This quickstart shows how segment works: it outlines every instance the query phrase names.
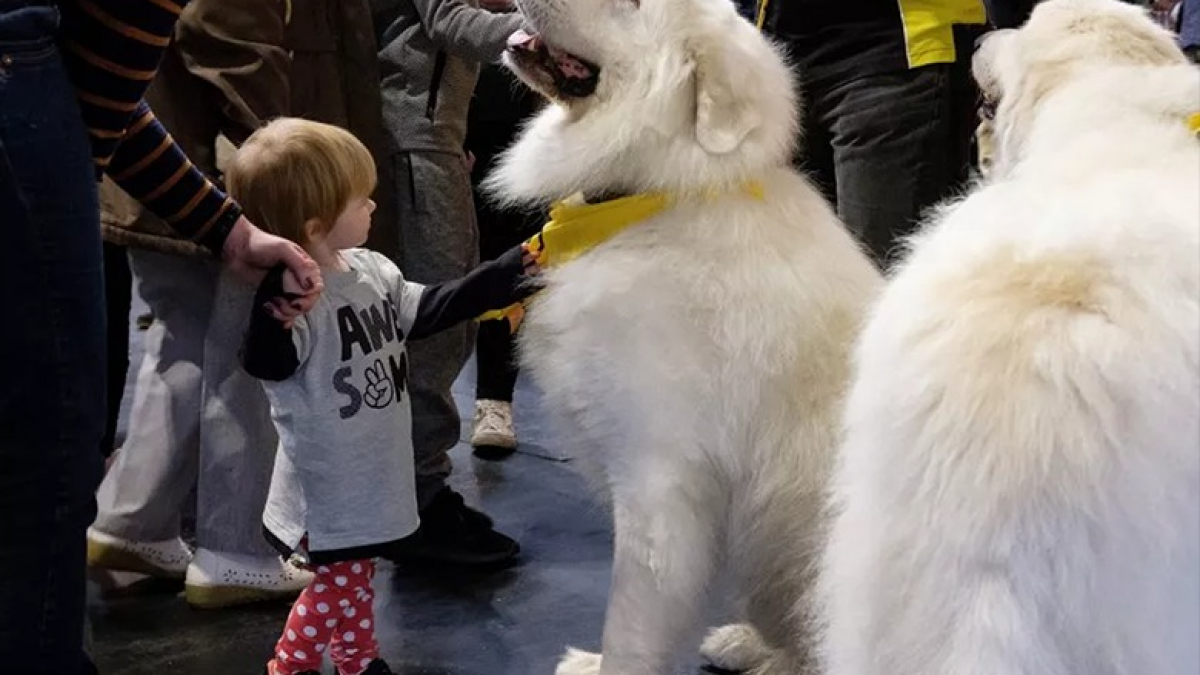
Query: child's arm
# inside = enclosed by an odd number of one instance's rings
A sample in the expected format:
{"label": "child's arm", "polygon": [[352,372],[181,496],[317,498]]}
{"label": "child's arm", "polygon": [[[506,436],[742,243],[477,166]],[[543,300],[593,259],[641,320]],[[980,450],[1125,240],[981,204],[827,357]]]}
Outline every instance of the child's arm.
{"label": "child's arm", "polygon": [[[258,379],[272,381],[282,381],[294,374],[299,367],[301,358],[292,328],[285,327],[284,323],[273,317],[268,309],[268,304],[278,297],[287,297],[283,284],[283,274],[286,269],[282,264],[271,270],[258,288],[252,305],[249,327],[245,338],[241,355],[243,368],[252,376]],[[304,326],[304,317],[297,319],[297,326]]]}
{"label": "child's arm", "polygon": [[476,317],[489,310],[506,307],[531,295],[536,289],[527,283],[528,277],[537,272],[536,258],[527,252],[523,245],[512,248],[496,260],[485,262],[460,279],[426,287],[421,295],[416,316],[409,334],[410,339],[422,338]]}

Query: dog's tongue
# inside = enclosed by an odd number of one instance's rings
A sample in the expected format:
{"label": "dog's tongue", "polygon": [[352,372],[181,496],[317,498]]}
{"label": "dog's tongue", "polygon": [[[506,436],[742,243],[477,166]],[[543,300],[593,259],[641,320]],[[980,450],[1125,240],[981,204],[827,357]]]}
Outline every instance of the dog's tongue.
{"label": "dog's tongue", "polygon": [[553,47],[549,47],[549,52],[561,72],[568,78],[586,79],[594,75],[593,69],[573,55],[565,51]]}
{"label": "dog's tongue", "polygon": [[522,29],[520,29],[510,35],[507,41],[507,46],[510,48],[528,50],[536,50],[540,45],[540,37],[534,34],[533,35]]}

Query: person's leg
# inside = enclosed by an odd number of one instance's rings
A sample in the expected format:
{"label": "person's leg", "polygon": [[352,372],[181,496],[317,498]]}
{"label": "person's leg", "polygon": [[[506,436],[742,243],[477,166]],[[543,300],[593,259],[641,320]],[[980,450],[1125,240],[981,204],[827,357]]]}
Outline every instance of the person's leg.
{"label": "person's leg", "polygon": [[363,560],[315,566],[315,576],[294,605],[272,659],[268,664],[268,675],[294,675],[319,671],[327,648],[331,660],[341,675],[359,675],[368,669],[380,656],[375,634],[372,582],[375,566],[373,561]]}
{"label": "person's leg", "polygon": [[236,339],[244,330],[253,302],[253,288],[236,279],[231,273],[220,277],[205,340],[203,374],[196,531],[197,553],[187,572],[186,599],[194,607],[217,608],[294,596],[311,580],[311,575],[283,561],[262,535],[262,515],[269,488],[278,439],[270,415],[270,406],[261,384],[242,369],[239,359],[240,340]]}
{"label": "person's leg", "polygon": [[[403,239],[401,270],[407,279],[426,284],[445,282],[461,277],[477,264],[477,233],[469,178],[464,161],[456,155],[433,153],[405,153],[398,156],[397,181],[404,189],[398,190],[401,203],[400,225]],[[451,386],[469,357],[474,338],[474,326],[469,322],[425,339],[409,342],[410,384],[418,501],[424,509],[444,486],[452,468],[448,454],[460,438],[461,422],[451,392]]]}
{"label": "person's leg", "polygon": [[[417,494],[422,516],[422,527],[400,556],[466,564],[491,564],[514,558],[519,548],[511,539],[493,531],[490,518],[465,507],[461,498],[445,486],[452,467],[448,454],[461,437],[461,422],[450,388],[467,360],[474,342],[474,324],[468,323],[425,339],[409,343],[410,387]],[[461,277],[477,263],[478,243],[470,181],[464,159],[458,155],[431,153],[399,153],[392,155],[401,238],[399,267],[408,279],[424,283],[438,283]]]}
{"label": "person's leg", "polygon": [[234,338],[243,332],[253,303],[253,289],[226,273],[220,280],[205,341],[200,447],[201,451],[198,500],[197,540],[200,547],[227,553],[275,558],[277,553],[262,536],[262,515],[269,489],[278,437],[271,418],[269,402],[261,384],[242,369],[239,358],[240,341]]}
{"label": "person's leg", "polygon": [[105,242],[103,247],[104,253],[105,288],[107,331],[107,413],[105,434],[101,443],[101,452],[107,457],[115,450],[117,429],[129,365],[129,339],[132,279],[125,248]]}
{"label": "person's leg", "polygon": [[831,89],[832,105],[829,112],[837,175],[837,207],[840,216],[867,247],[879,264],[885,266],[895,258],[903,238],[914,232],[928,209],[963,187],[970,171],[970,141],[973,128],[962,112],[975,104],[967,70],[960,65],[938,64],[920,68],[858,78]]}
{"label": "person's leg", "polygon": [[[476,402],[470,440],[476,456],[487,460],[499,460],[511,455],[517,447],[517,438],[513,422],[512,403],[518,372],[514,335],[508,320],[482,321],[478,327],[475,347],[476,367]],[[532,235],[526,215],[522,212],[489,204],[482,195],[476,194],[476,211],[479,228],[479,250],[481,261],[494,259]],[[477,160],[491,166],[495,156],[490,147],[483,150]]]}
{"label": "person's leg", "polygon": [[0,286],[6,290],[4,330],[0,330],[0,663],[5,671],[27,675],[72,675],[93,671],[83,651],[85,603],[85,531],[95,514],[94,490],[102,469],[100,445],[105,423],[105,315],[98,201],[89,144],[76,99],[55,46],[56,12],[47,6],[0,11],[0,55],[3,61],[0,89],[0,181]]}
{"label": "person's leg", "polygon": [[1179,42],[1181,47],[1193,62],[1200,62],[1200,0],[1183,0],[1181,8],[1179,30]]}
{"label": "person's leg", "polygon": [[[482,321],[478,327],[476,343],[477,376],[476,399],[511,402],[518,372],[509,321]],[[483,196],[475,193],[475,207],[479,233],[479,260],[494,260],[533,234],[524,213],[489,203]],[[477,162],[483,162],[483,172],[494,163],[495,156],[488,147],[477,158]]]}
{"label": "person's leg", "polygon": [[132,249],[128,256],[139,294],[157,317],[145,337],[145,355],[139,371],[126,441],[98,491],[99,513],[89,537],[89,562],[94,566],[182,578],[189,557],[178,541],[181,513],[197,479],[201,382],[205,329],[208,323],[217,272],[216,263]]}
{"label": "person's leg", "polygon": [[470,440],[475,456],[487,460],[501,460],[513,454],[518,444],[513,418],[512,401],[518,374],[514,338],[508,320],[491,320],[480,323],[477,331],[476,352],[477,379],[475,408]]}
{"label": "person's leg", "polygon": [[809,178],[829,203],[836,205],[837,199],[837,181],[831,135],[824,110],[829,106],[828,89],[820,86],[804,86],[799,85],[803,104],[799,138],[796,145],[794,163],[797,168]]}
{"label": "person's leg", "polygon": [[477,400],[490,400],[511,403],[519,371],[516,359],[514,336],[506,319],[480,322],[476,343],[477,377],[476,396]]}
{"label": "person's leg", "polygon": [[376,637],[375,615],[373,611],[374,593],[372,585],[375,569],[374,561],[356,561],[338,563],[324,567],[318,567],[318,575],[331,580],[330,585],[337,603],[340,622],[334,633],[330,646],[330,659],[340,675],[362,675],[379,657],[379,649]]}

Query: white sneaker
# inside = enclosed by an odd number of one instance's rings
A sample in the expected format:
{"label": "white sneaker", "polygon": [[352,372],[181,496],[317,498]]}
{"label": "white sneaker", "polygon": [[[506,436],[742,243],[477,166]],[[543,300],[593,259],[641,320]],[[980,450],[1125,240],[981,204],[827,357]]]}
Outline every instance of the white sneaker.
{"label": "white sneaker", "polygon": [[476,402],[476,408],[471,438],[471,444],[476,448],[491,448],[512,451],[517,448],[517,440],[513,423],[511,402],[481,399]]}
{"label": "white sneaker", "polygon": [[133,572],[168,579],[183,579],[192,557],[191,551],[182,540],[177,539],[155,542],[141,542],[124,539],[99,531],[93,527],[87,530],[87,562],[90,567],[119,571]]}
{"label": "white sneaker", "polygon": [[214,609],[258,602],[294,598],[313,580],[314,574],[277,557],[264,557],[223,553],[200,548],[186,571],[185,592],[186,600],[191,606],[202,609]]}

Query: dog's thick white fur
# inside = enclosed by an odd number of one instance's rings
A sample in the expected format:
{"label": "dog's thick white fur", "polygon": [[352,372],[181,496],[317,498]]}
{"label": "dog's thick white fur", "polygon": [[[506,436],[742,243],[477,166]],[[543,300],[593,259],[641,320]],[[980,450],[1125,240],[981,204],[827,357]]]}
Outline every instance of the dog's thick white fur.
{"label": "dog's thick white fur", "polygon": [[[521,9],[544,41],[601,67],[596,92],[584,98],[565,97],[545,76],[510,53],[505,59],[519,75],[557,101],[533,119],[494,175],[490,186],[508,199],[544,203],[581,191],[586,194],[667,192],[674,204],[567,265],[550,270],[523,326],[523,363],[544,390],[547,403],[570,424],[565,433],[586,457],[599,460],[615,512],[615,562],[601,656],[571,651],[558,666],[558,675],[665,675],[697,645],[706,596],[723,562],[739,575],[748,624],[722,629],[708,643],[710,658],[761,675],[797,675],[806,656],[802,599],[818,554],[818,516],[837,443],[853,338],[880,284],[878,274],[815,190],[788,167],[797,122],[789,71],[775,50],[723,0],[520,0]],[[763,188],[761,198],[743,187],[754,180]]]}
{"label": "dog's thick white fur", "polygon": [[944,210],[912,244],[911,254],[881,297],[855,355],[857,371],[846,413],[847,435],[833,482],[835,518],[818,585],[826,627],[821,651],[826,675],[1193,675],[1200,670],[1200,148],[1186,121],[1200,106],[1200,74],[1140,11],[1115,0],[1052,0],[1039,6],[1026,27],[988,39],[976,57],[976,77],[998,105],[996,174],[990,182]]}

